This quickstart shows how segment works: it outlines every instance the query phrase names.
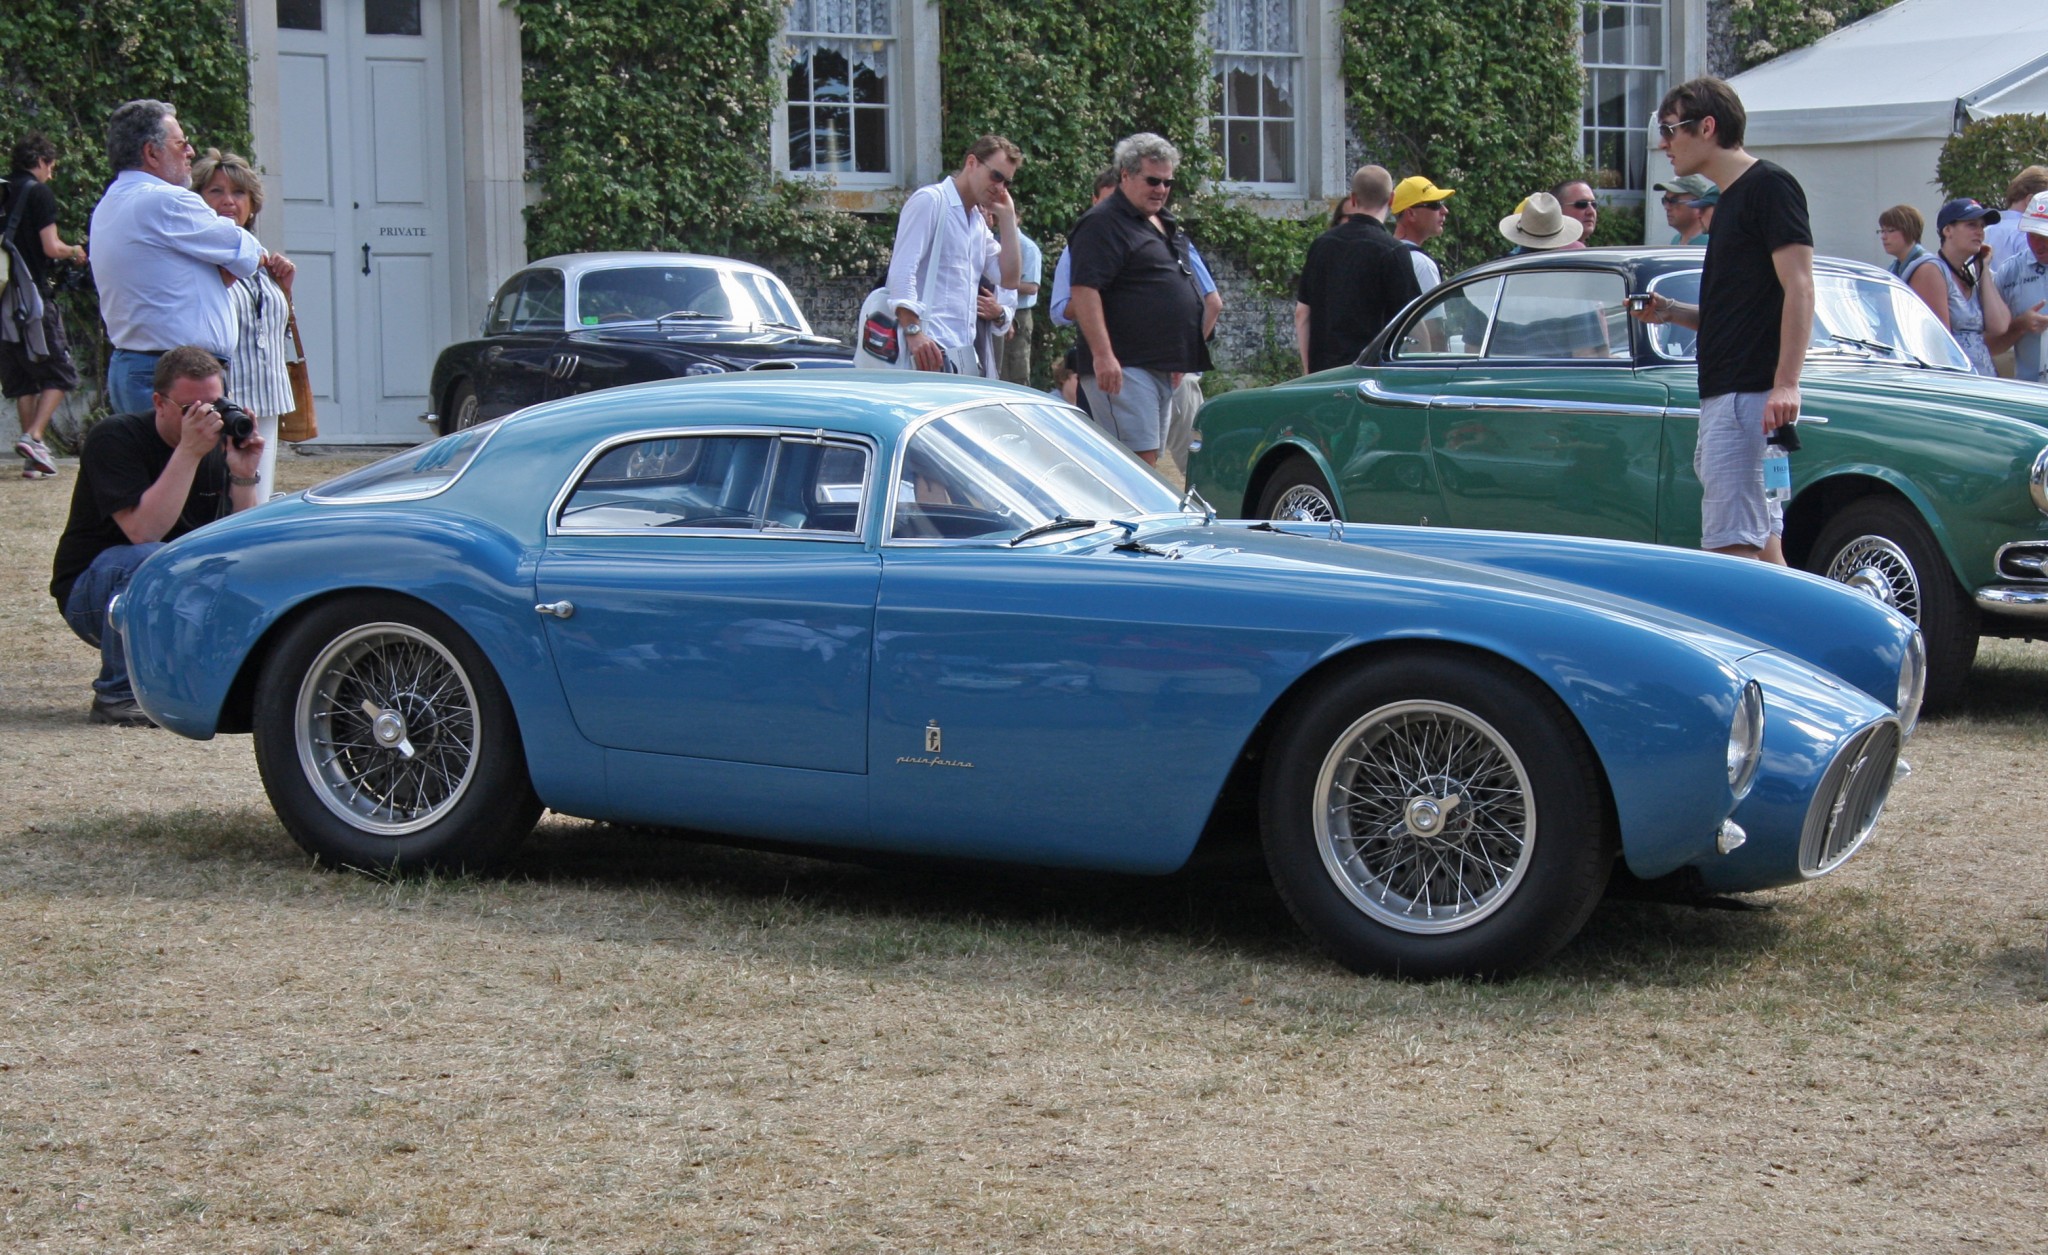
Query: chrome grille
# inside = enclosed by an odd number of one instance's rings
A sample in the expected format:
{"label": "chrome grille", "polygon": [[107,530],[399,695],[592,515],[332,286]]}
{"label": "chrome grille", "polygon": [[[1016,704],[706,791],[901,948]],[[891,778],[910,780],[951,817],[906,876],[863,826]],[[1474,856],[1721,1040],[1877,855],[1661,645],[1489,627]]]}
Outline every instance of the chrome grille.
{"label": "chrome grille", "polygon": [[1851,738],[1826,770],[1803,827],[1799,858],[1800,870],[1806,877],[1816,877],[1834,870],[1856,852],[1872,832],[1887,802],[1903,740],[1897,722],[1885,719]]}
{"label": "chrome grille", "polygon": [[2005,545],[1998,552],[1995,565],[2001,578],[2019,580],[2037,580],[2048,579],[2048,544],[2036,542],[2018,542]]}

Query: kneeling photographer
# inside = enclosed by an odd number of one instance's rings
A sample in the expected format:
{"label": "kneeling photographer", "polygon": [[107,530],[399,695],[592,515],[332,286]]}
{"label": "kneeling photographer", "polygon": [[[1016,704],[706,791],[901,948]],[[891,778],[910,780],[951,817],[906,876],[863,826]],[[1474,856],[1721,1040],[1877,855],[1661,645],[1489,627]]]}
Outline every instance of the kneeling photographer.
{"label": "kneeling photographer", "polygon": [[162,353],[154,368],[151,411],[111,416],[93,427],[84,443],[68,521],[57,546],[50,589],[74,634],[102,651],[102,663],[89,716],[91,722],[124,726],[153,726],[135,701],[119,636],[108,632],[107,609],[136,568],[162,544],[260,501],[258,473],[264,442],[247,413],[224,397],[223,365],[208,351],[188,344]]}

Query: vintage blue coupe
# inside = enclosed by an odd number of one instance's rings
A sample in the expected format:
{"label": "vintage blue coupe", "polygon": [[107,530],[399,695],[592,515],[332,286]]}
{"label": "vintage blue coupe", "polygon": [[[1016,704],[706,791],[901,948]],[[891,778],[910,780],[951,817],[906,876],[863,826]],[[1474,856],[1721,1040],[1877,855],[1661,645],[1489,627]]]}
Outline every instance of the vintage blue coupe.
{"label": "vintage blue coupe", "polygon": [[678,380],[558,401],[460,432],[190,534],[145,563],[116,608],[141,703],[160,724],[192,738],[251,731],[264,783],[287,830],[322,861],[367,868],[481,865],[523,837],[544,806],[570,815],[825,847],[1136,873],[1173,872],[1203,840],[1259,842],[1284,899],[1312,937],[1350,968],[1415,976],[1508,972],[1540,963],[1575,934],[1615,874],[1695,894],[1760,889],[1823,876],[1858,850],[1880,816],[1918,711],[1926,667],[1919,633],[1904,616],[1834,582],[1735,559],[1624,542],[1379,526],[1224,521],[1166,486],[1071,408],[1017,387],[947,378],[784,373]]}

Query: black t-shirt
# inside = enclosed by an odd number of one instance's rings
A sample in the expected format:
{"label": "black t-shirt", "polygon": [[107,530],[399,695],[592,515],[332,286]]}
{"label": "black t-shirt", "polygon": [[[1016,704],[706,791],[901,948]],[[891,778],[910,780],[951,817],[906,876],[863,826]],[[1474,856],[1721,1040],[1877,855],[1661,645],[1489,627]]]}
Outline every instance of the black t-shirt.
{"label": "black t-shirt", "polygon": [[1421,289],[1413,264],[1403,247],[1377,218],[1356,214],[1322,234],[1311,244],[1298,286],[1297,301],[1309,307],[1309,370],[1316,371],[1353,363],[1361,351]]}
{"label": "black t-shirt", "polygon": [[[1159,214],[1167,233],[1153,228],[1145,214],[1118,190],[1084,213],[1069,234],[1072,286],[1095,288],[1101,296],[1107,334],[1121,366],[1168,372],[1209,370],[1210,362],[1202,331],[1203,297],[1186,252],[1187,238],[1169,213]],[[1094,374],[1092,352],[1084,336],[1079,342],[1078,374]]]}
{"label": "black t-shirt", "polygon": [[17,173],[6,180],[6,193],[0,196],[0,230],[4,228],[15,207],[15,198],[26,194],[25,207],[12,237],[36,285],[45,295],[49,295],[48,276],[52,261],[45,254],[40,236],[43,229],[57,221],[57,209],[54,195],[48,186],[30,175]]}
{"label": "black t-shirt", "polygon": [[1735,392],[1764,392],[1773,386],[1777,369],[1784,296],[1771,255],[1780,247],[1813,243],[1803,189],[1787,171],[1771,162],[1760,159],[1722,191],[1706,251],[1700,292],[1701,324],[1697,345],[1700,398]]}
{"label": "black t-shirt", "polygon": [[[83,446],[68,521],[56,549],[50,591],[63,611],[73,584],[103,550],[131,543],[113,515],[134,507],[165,470],[175,450],[160,437],[151,412],[112,416],[92,427]],[[173,540],[231,512],[229,473],[224,448],[217,447],[201,461],[179,518],[163,539]]]}

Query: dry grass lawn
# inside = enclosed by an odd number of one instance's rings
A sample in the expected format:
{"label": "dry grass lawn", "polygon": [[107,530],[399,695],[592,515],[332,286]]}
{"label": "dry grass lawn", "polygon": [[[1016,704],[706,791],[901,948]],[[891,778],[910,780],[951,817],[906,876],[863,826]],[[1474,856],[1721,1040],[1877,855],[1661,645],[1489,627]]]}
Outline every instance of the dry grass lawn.
{"label": "dry grass lawn", "polygon": [[[1503,985],[1407,985],[1351,977],[1309,950],[1263,883],[1210,876],[1146,882],[920,869],[883,871],[715,847],[551,817],[508,873],[487,879],[388,882],[311,868],[265,806],[245,737],[205,743],[84,723],[94,656],[68,633],[43,589],[73,470],[55,482],[0,481],[0,551],[14,576],[0,691],[0,1250],[231,1251],[2016,1251],[2040,1248],[2048,1183],[2048,866],[2040,817],[2048,811],[2048,646],[1988,649],[1966,714],[1926,726],[1908,748],[1915,766],[1871,848],[1835,877],[1727,912],[1612,901],[1543,975]],[[332,473],[340,460],[285,458],[288,484]]]}

